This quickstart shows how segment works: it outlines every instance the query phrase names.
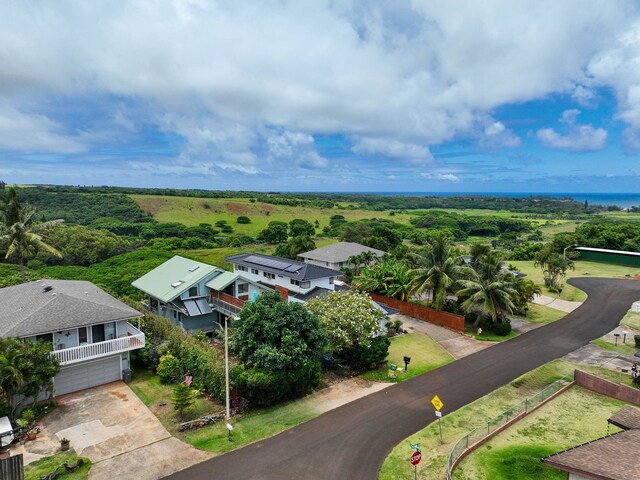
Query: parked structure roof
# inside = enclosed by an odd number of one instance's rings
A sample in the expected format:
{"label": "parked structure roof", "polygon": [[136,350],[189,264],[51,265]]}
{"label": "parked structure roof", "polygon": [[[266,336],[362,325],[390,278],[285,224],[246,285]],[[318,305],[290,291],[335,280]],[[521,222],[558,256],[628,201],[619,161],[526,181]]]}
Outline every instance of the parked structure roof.
{"label": "parked structure roof", "polygon": [[192,260],[176,255],[162,264],[136,280],[131,284],[136,288],[165,303],[171,301],[208,276],[216,272],[224,272],[222,269],[200,262]]}
{"label": "parked structure roof", "polygon": [[384,255],[384,251],[372,248],[367,246],[352,242],[338,242],[338,243],[315,249],[298,255],[301,258],[332,263],[346,262],[351,257],[366,252],[373,252],[376,256],[380,257]]}
{"label": "parked structure roof", "polygon": [[250,254],[244,253],[226,257],[226,260],[230,263],[260,270],[290,278],[302,281],[322,278],[333,277],[342,275],[342,272],[324,267],[309,264],[295,260],[259,254]]}
{"label": "parked structure roof", "polygon": [[219,291],[223,290],[237,279],[240,276],[236,273],[226,271],[216,276],[205,284],[210,289]]}
{"label": "parked structure roof", "polygon": [[89,281],[53,280],[39,280],[36,281],[0,289],[0,337],[25,337],[86,326],[133,318],[141,316],[139,312],[111,296]]}
{"label": "parked structure roof", "polygon": [[638,445],[640,445],[640,430],[632,429],[607,436],[546,457],[541,460],[546,464],[551,467],[578,475],[586,479],[611,480],[635,480],[640,479],[640,462],[638,462]]}
{"label": "parked structure roof", "polygon": [[609,418],[608,422],[625,430],[634,429],[640,429],[640,408],[635,407],[630,405],[627,405],[621,409]]}
{"label": "parked structure roof", "polygon": [[576,247],[575,250],[579,251],[592,252],[601,253],[614,254],[628,256],[640,257],[640,252],[623,251],[606,249],[587,247]]}

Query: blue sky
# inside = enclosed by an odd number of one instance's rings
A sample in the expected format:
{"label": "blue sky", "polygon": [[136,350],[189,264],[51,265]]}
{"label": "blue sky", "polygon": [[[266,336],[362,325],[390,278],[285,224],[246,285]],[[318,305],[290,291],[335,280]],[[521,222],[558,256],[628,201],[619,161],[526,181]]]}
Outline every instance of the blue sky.
{"label": "blue sky", "polygon": [[303,1],[218,2],[202,0],[115,2],[5,2],[0,8],[0,168],[0,178],[6,182],[293,191],[480,192],[638,192],[640,135],[640,9],[636,1],[525,1]]}

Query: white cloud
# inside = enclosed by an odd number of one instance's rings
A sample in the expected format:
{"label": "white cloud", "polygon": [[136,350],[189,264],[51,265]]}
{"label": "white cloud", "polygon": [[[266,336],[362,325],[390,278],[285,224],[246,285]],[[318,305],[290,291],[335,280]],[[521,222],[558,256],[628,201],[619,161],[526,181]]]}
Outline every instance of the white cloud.
{"label": "white cloud", "polygon": [[[41,135],[30,142],[6,134],[0,140],[18,150],[80,151],[83,147],[63,132],[64,108],[53,114],[38,112],[38,107],[51,109],[46,100],[94,96],[140,101],[140,111],[134,116],[116,110],[112,121],[131,133],[143,122],[185,139],[180,152],[198,162],[254,172],[263,171],[262,162],[291,162],[299,168],[325,168],[329,163],[309,144],[288,137],[290,156],[269,153],[268,160],[260,157],[269,139],[287,132],[310,139],[320,134],[339,134],[354,139],[354,152],[424,162],[433,161],[428,146],[460,138],[474,138],[486,149],[518,147],[521,140],[497,120],[479,130],[492,110],[502,105],[542,98],[553,93],[571,94],[581,106],[593,100],[591,88],[609,84],[616,90],[621,108],[620,116],[633,132],[640,131],[640,99],[631,94],[632,86],[640,86],[640,25],[634,1],[593,0],[586,9],[582,0],[543,0],[506,8],[503,1],[470,2],[461,0],[447,2],[409,1],[334,2],[329,0],[242,2],[173,1],[92,1],[79,8],[74,1],[29,3],[5,2],[0,20],[0,96],[17,110],[19,101],[32,103],[30,121]],[[549,143],[592,149],[604,141],[603,130],[583,125],[565,137],[548,128],[540,134]]]}
{"label": "white cloud", "polygon": [[456,183],[460,181],[460,177],[454,174],[450,173],[433,173],[430,172],[426,173],[422,173],[421,176],[426,179],[430,179],[446,181]]}
{"label": "white cloud", "polygon": [[390,158],[405,159],[418,163],[431,163],[434,159],[428,147],[409,143],[401,142],[397,140],[381,138],[355,138],[352,151],[359,154],[379,154]]}
{"label": "white cloud", "polygon": [[567,133],[563,135],[557,132],[552,128],[544,128],[537,131],[536,135],[542,144],[549,147],[580,152],[595,151],[603,149],[605,147],[608,134],[606,130],[601,128],[595,128],[589,124],[577,124],[576,121],[581,111],[576,109],[571,109],[563,112],[560,120],[566,127]]}
{"label": "white cloud", "polygon": [[83,144],[64,132],[63,126],[42,115],[25,113],[6,105],[0,105],[0,149],[28,152],[47,152],[65,154],[74,154],[83,152],[87,149]]}
{"label": "white cloud", "polygon": [[571,96],[581,107],[586,108],[593,108],[597,106],[597,102],[598,98],[594,90],[578,84],[575,88]]}
{"label": "white cloud", "polygon": [[314,169],[327,167],[328,163],[327,159],[319,155],[315,148],[314,139],[311,135],[298,132],[285,131],[283,132],[269,132],[266,139],[269,153],[273,159],[278,160],[291,161],[303,168]]}

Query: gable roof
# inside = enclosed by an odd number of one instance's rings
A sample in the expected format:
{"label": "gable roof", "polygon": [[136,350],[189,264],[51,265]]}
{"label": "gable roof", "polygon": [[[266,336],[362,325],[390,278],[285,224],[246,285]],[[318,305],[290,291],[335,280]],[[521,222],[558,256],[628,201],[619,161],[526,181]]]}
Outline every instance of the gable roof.
{"label": "gable roof", "polygon": [[365,252],[373,252],[376,256],[380,257],[384,255],[384,251],[372,248],[367,246],[352,242],[338,242],[338,243],[315,249],[298,255],[300,257],[306,259],[310,259],[332,263],[346,262],[352,256]]}
{"label": "gable roof", "polygon": [[222,270],[210,265],[192,260],[176,255],[162,264],[136,280],[131,284],[136,288],[165,303],[169,302],[179,296],[190,288],[209,276],[217,272],[222,272]]}
{"label": "gable roof", "polygon": [[51,280],[41,280],[0,289],[0,337],[24,337],[64,330],[85,326],[139,317],[141,313],[116,299],[89,281]]}
{"label": "gable roof", "polygon": [[632,429],[640,429],[640,408],[635,407],[630,405],[626,405],[608,419],[608,422],[620,428],[625,430]]}
{"label": "gable roof", "polygon": [[244,253],[226,257],[226,260],[230,263],[260,270],[267,272],[302,281],[314,279],[341,276],[342,272],[335,270],[285,258],[258,254],[250,254]]}
{"label": "gable roof", "polygon": [[640,430],[632,429],[607,436],[546,457],[541,460],[550,467],[576,474],[588,479],[609,480],[636,480],[640,478],[640,464],[637,458],[640,441]]}

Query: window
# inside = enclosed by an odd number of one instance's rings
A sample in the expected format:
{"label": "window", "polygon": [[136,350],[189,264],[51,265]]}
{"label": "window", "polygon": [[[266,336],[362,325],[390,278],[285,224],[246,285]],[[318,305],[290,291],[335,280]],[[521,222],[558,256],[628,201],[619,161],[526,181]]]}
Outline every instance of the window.
{"label": "window", "polygon": [[273,279],[275,279],[275,274],[267,272],[263,272],[263,276],[266,278]]}
{"label": "window", "polygon": [[40,340],[46,343],[53,343],[53,334],[51,333],[46,333],[48,334],[44,334],[38,335],[36,337],[36,341],[40,341]]}
{"label": "window", "polygon": [[79,343],[80,345],[88,343],[88,338],[87,327],[81,327],[78,329]]}
{"label": "window", "polygon": [[196,286],[189,288],[188,296],[191,297],[196,297],[198,294],[198,287]]}
{"label": "window", "polygon": [[304,282],[300,282],[300,287],[304,289],[306,289],[310,288],[310,281],[302,281]]}
{"label": "window", "polygon": [[300,282],[298,280],[290,279],[290,284],[294,285],[298,285],[299,287]]}
{"label": "window", "polygon": [[329,284],[334,284],[334,277],[329,277]]}
{"label": "window", "polygon": [[177,312],[175,311],[173,311],[173,318],[176,319],[177,319]]}
{"label": "window", "polygon": [[236,266],[236,270],[247,272],[248,270],[248,268],[246,266],[238,265]]}
{"label": "window", "polygon": [[243,294],[248,293],[249,289],[249,284],[245,283],[241,284],[238,284],[238,294]]}
{"label": "window", "polygon": [[255,269],[251,269],[251,273],[255,275],[259,275],[259,270]]}

